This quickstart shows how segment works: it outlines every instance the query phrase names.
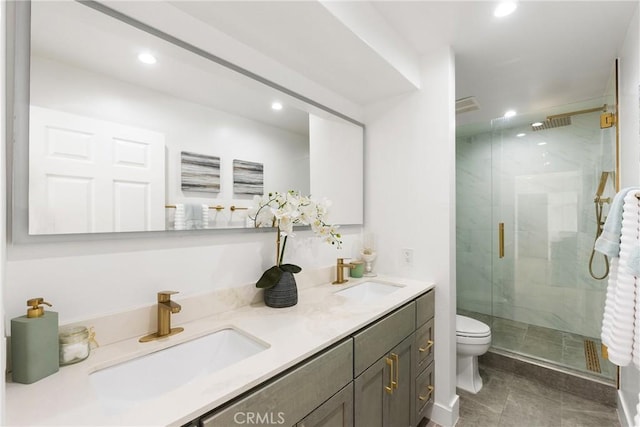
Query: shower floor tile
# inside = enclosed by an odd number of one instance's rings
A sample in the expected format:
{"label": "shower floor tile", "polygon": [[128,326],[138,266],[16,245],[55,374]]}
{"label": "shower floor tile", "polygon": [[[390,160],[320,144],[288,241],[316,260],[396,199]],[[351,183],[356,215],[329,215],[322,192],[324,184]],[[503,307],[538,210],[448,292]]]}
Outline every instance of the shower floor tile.
{"label": "shower floor tile", "polygon": [[[511,320],[463,310],[458,310],[459,314],[475,318],[490,325],[492,330],[492,348],[506,351],[537,359],[599,378],[615,381],[617,371],[615,366],[601,356],[601,343],[599,339],[533,325]],[[585,340],[592,340],[596,345],[601,372],[594,372],[588,369],[585,355],[584,344]]]}

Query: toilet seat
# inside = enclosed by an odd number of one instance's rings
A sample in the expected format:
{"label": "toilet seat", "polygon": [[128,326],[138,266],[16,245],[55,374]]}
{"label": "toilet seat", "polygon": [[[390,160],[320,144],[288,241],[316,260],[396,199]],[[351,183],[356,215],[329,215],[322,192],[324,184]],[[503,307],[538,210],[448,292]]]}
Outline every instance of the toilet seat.
{"label": "toilet seat", "polygon": [[477,338],[483,341],[482,338],[491,337],[491,332],[490,327],[482,322],[465,316],[456,315],[456,336],[459,338],[463,337],[466,338]]}

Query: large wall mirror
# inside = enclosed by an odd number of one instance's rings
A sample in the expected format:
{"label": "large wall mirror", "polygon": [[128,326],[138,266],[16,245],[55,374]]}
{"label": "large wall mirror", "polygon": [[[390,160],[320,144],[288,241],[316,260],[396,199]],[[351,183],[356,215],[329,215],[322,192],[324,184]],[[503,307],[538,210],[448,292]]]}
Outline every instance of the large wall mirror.
{"label": "large wall mirror", "polygon": [[24,109],[29,117],[14,150],[14,224],[26,220],[28,235],[47,235],[201,229],[251,228],[246,212],[256,194],[292,190],[333,201],[330,221],[340,224],[363,224],[363,125],[291,92],[281,90],[249,73],[222,65],[216,57],[94,3],[41,1],[19,6],[30,25],[30,53],[23,65],[29,69]]}

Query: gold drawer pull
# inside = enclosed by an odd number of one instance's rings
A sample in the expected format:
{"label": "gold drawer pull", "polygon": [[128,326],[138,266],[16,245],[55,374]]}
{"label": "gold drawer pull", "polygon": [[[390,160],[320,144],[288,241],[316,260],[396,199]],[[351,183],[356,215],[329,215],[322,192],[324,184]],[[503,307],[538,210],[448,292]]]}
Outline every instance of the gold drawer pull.
{"label": "gold drawer pull", "polygon": [[385,390],[390,394],[393,394],[394,385],[393,376],[394,369],[393,368],[393,360],[389,358],[385,358],[386,363],[389,367],[390,378],[389,379],[389,386],[385,386]]}
{"label": "gold drawer pull", "polygon": [[428,392],[426,396],[419,396],[419,400],[424,401],[430,400],[433,393],[434,387],[435,386],[430,385],[427,387],[428,391]]}
{"label": "gold drawer pull", "polygon": [[391,353],[391,357],[393,358],[395,365],[395,381],[392,381],[392,386],[397,389],[399,386],[399,357],[396,353]]}
{"label": "gold drawer pull", "polygon": [[425,348],[419,347],[419,351],[422,352],[428,351],[434,344],[433,340],[428,340]]}

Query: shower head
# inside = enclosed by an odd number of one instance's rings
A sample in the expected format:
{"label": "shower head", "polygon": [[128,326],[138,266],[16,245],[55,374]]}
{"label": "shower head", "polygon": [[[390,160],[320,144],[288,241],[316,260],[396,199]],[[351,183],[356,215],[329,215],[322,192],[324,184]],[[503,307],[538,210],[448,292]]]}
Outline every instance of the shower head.
{"label": "shower head", "polygon": [[575,111],[553,115],[548,116],[544,122],[538,122],[542,124],[535,126],[532,125],[532,130],[536,131],[554,128],[571,125],[571,116],[577,115],[601,111],[601,112],[605,112],[607,109],[607,104],[605,104],[601,107],[598,107],[587,109]]}
{"label": "shower head", "polygon": [[555,128],[571,125],[571,116],[564,116],[566,117],[552,118],[548,118],[543,122],[537,122],[540,123],[538,126],[531,125],[532,131],[537,131]]}

